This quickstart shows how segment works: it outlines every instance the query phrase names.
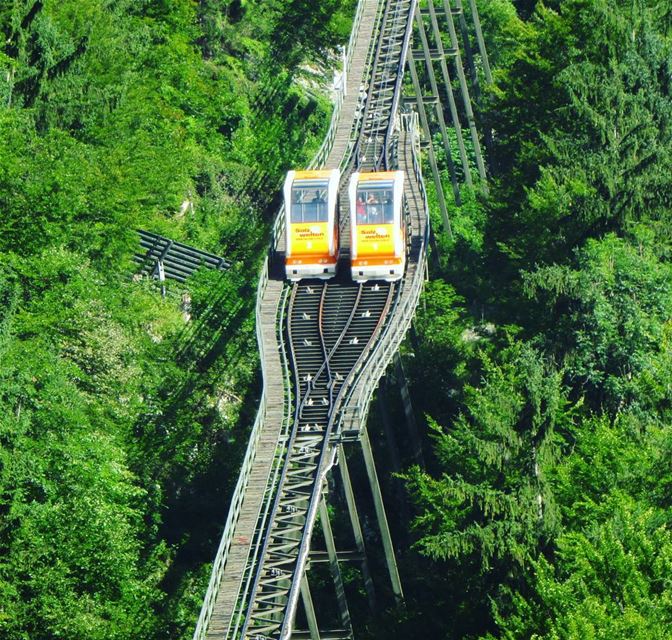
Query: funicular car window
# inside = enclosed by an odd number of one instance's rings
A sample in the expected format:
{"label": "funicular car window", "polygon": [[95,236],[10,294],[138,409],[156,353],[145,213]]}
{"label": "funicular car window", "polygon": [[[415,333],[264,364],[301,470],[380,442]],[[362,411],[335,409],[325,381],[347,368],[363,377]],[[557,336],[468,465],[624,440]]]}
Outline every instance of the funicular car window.
{"label": "funicular car window", "polygon": [[390,224],[394,222],[393,199],[393,192],[392,183],[382,183],[368,184],[364,183],[359,185],[357,190],[356,205],[356,220],[358,225],[386,224]]}
{"label": "funicular car window", "polygon": [[327,192],[328,182],[319,180],[295,181],[292,187],[291,194],[291,223],[324,222],[328,222]]}

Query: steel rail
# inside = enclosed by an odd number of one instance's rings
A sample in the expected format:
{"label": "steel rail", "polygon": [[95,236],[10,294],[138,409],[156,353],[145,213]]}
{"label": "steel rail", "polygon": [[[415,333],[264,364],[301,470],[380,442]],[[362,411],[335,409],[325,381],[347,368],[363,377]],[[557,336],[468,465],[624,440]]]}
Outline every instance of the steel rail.
{"label": "steel rail", "polygon": [[[287,436],[282,436],[276,448],[273,472],[267,483],[266,496],[245,571],[246,581],[239,587],[236,608],[226,637],[263,639],[281,629],[281,637],[289,638],[298,601],[300,579],[305,567],[323,479],[333,464],[336,448],[330,445],[330,436],[338,427],[356,389],[361,374],[365,374],[367,396],[373,393],[373,377],[366,375],[373,364],[378,372],[382,359],[371,360],[379,351],[381,336],[390,334],[390,326],[395,324],[400,302],[399,294],[408,287],[403,279],[399,286],[384,285],[387,294],[383,308],[375,318],[375,326],[368,334],[368,339],[344,360],[348,370],[342,380],[337,380],[330,366],[348,349],[341,348],[362,301],[352,304],[348,322],[340,331],[332,349],[326,350],[324,327],[324,305],[320,314],[319,333],[324,360],[300,402],[301,387],[291,335],[285,348],[282,326],[286,318],[291,321],[296,295],[288,301],[285,296],[280,309],[277,334],[283,357]],[[380,4],[374,32],[375,42],[379,44],[386,37],[394,41],[387,48],[379,47],[380,55],[374,60],[373,47],[369,46],[365,77],[369,78],[368,93],[358,100],[364,105],[351,128],[350,141],[340,165],[354,167],[353,152],[368,130],[384,131],[383,154],[387,166],[393,141],[391,132],[402,78],[403,61],[408,50],[409,30],[417,0],[387,0],[384,13]],[[265,390],[234,496],[194,640],[203,639],[221,578],[237,517],[254,460],[256,447],[262,428],[266,400]],[[319,436],[319,452],[312,448],[317,439],[300,431],[303,410],[307,410],[309,394],[316,389],[328,395],[326,429]],[[325,161],[334,142],[356,35],[364,2],[360,0],[346,60],[342,88],[337,92],[336,103],[328,134],[311,166],[318,166]],[[298,510],[281,516],[282,490],[290,474],[291,459],[302,464],[310,470],[307,475],[294,477],[303,489],[292,497],[292,505],[307,503],[303,522],[290,522]],[[278,556],[269,563],[271,578],[264,578],[264,566],[274,533],[280,524],[300,538],[289,538],[284,543],[286,551],[292,549],[291,558]],[[257,311],[257,332],[263,364],[263,341],[260,331],[261,302],[268,282],[269,259],[264,264],[258,290]],[[274,224],[271,242],[272,251],[277,250],[284,231],[284,216],[282,208]],[[290,364],[294,372],[296,395],[294,404],[295,418],[290,429],[292,394]],[[310,450],[292,457],[293,447],[301,436]],[[259,619],[252,636],[246,633],[255,617],[254,597],[262,607],[256,609]],[[363,115],[367,108],[375,116],[369,123]],[[288,565],[294,568],[290,574],[279,568]],[[266,592],[258,593],[264,579]],[[395,322],[390,321],[394,307]],[[306,486],[311,488],[310,494],[305,493]],[[246,607],[245,620],[240,622]],[[385,18],[394,17],[390,24]],[[325,375],[327,387],[323,387]]]}
{"label": "steel rail", "polygon": [[[367,123],[370,118],[371,120],[372,108],[374,102],[369,95],[365,105],[363,116],[363,132],[358,141],[355,150],[354,158],[357,166],[360,164],[362,141],[366,139],[367,132]],[[379,67],[381,54],[383,47],[383,39],[381,36],[377,42],[373,64],[373,69],[375,70]],[[387,21],[391,5],[391,3],[386,3],[382,19],[384,25]],[[372,83],[375,82],[375,72],[372,77]]]}
{"label": "steel rail", "polygon": [[[331,350],[327,352],[324,338],[325,298],[323,297],[318,311],[320,322],[318,329],[325,361],[313,369],[313,377],[309,380],[302,380],[302,364],[300,360],[306,355],[298,347],[304,334],[296,340],[292,337],[294,330],[293,324],[295,316],[293,308],[297,303],[299,287],[295,286],[288,317],[288,331],[292,348],[290,355],[297,390],[301,391],[305,386],[305,393],[301,403],[297,402],[294,425],[291,438],[287,448],[288,452],[273,510],[274,522],[287,495],[283,492],[290,468],[303,458],[305,464],[309,464],[315,470],[319,471],[323,463],[324,446],[328,439],[316,433],[318,444],[322,445],[320,450],[314,450],[313,458],[319,456],[317,463],[305,461],[306,452],[300,448],[297,453],[294,449],[299,437],[309,425],[319,426],[314,415],[308,421],[302,416],[312,392],[327,389],[330,400],[322,411],[326,429],[329,417],[333,412],[333,394],[335,379],[329,376],[323,389],[317,388],[317,372],[328,370],[328,361],[337,354],[352,325],[361,304],[363,288],[359,286],[355,303]],[[288,556],[294,544],[286,542],[280,542],[284,557],[274,563],[270,571],[277,570],[282,566],[283,575],[271,573],[272,584],[265,584],[267,592],[258,604],[257,611],[252,604],[248,609],[246,620],[242,630],[243,636],[253,623],[260,622],[254,632],[259,634],[270,631],[277,625],[272,619],[265,617],[276,610],[275,598],[283,596],[289,589],[280,586],[275,578],[285,577],[291,569],[292,575],[296,575],[296,570],[292,570],[293,554]],[[280,537],[282,526],[297,531],[297,525],[293,522],[280,522],[273,533],[267,537],[261,554],[262,560],[257,569],[253,593],[258,592],[263,582],[263,576],[267,569],[263,561],[272,551],[272,539]],[[308,475],[308,479],[302,478],[303,482],[314,486],[315,478]],[[304,493],[302,501],[312,504],[312,498]],[[303,509],[296,508],[294,517],[301,517]],[[309,522],[309,517],[300,524],[299,529]],[[324,284],[323,293],[328,289]],[[296,499],[292,496],[292,501],[296,504]],[[303,534],[296,545],[304,538]],[[309,285],[308,289],[318,285]]]}
{"label": "steel rail", "polygon": [[[355,376],[359,365],[367,358],[370,345],[374,344],[380,330],[387,318],[391,302],[394,297],[395,286],[392,282],[388,287],[388,295],[383,309],[365,347],[350,370],[348,377],[340,389],[332,409],[324,438],[318,474],[314,484],[307,519],[307,526],[303,534],[299,550],[295,575],[301,576],[305,570],[312,533],[320,500],[322,488],[328,472],[333,466],[336,453],[336,448],[329,446],[330,435],[333,430],[339,402]],[[297,606],[300,586],[300,581],[295,579],[292,583],[289,595],[280,635],[281,640],[290,640]]]}
{"label": "steel rail", "polygon": [[355,159],[358,167],[380,169],[387,164],[386,151],[390,143],[394,127],[393,119],[399,104],[401,89],[401,81],[411,35],[411,25],[418,0],[398,0],[387,5],[376,53],[369,96],[365,110],[363,128],[356,148]]}
{"label": "steel rail", "polygon": [[[193,636],[193,640],[204,640],[213,611],[223,574],[243,499],[253,465],[264,422],[266,403],[265,382],[258,411],[254,422],[236,486],[233,493],[226,521],[214,561],[210,579]],[[333,145],[346,89],[347,78],[352,65],[352,61],[361,24],[366,0],[359,0],[357,7],[345,60],[343,82],[337,92],[335,107],[325,141],[311,163],[311,167],[320,166],[325,162]],[[264,369],[261,304],[269,279],[269,258],[265,257],[257,286],[256,329],[263,379],[266,380],[267,373]],[[271,235],[271,254],[276,250],[284,229],[284,205],[276,216]],[[283,379],[285,383],[285,405],[288,411],[284,421],[288,423],[288,414],[291,409],[291,387],[288,382],[289,378],[288,366],[284,356],[285,351],[282,347],[283,361]],[[279,317],[284,318],[284,313],[281,308]],[[345,156],[351,154],[351,146]],[[282,345],[283,339],[277,341]],[[367,62],[365,77],[368,70]]]}
{"label": "steel rail", "polygon": [[[406,28],[397,70],[397,78],[403,78],[407,55],[410,44],[412,32],[412,24],[417,7],[417,0],[412,0],[408,9],[408,14]],[[391,111],[393,117],[397,112],[400,100],[402,87],[402,81],[395,82],[393,99]],[[392,134],[395,127],[388,127],[385,139],[385,147],[386,153],[391,148]],[[389,161],[389,157],[385,157],[386,166]]]}
{"label": "steel rail", "polygon": [[[327,352],[326,345],[326,341],[322,342],[325,346],[325,360],[315,375],[315,380],[319,377],[323,371],[327,371],[328,384],[332,383],[331,368],[330,363],[333,356],[345,337],[346,333],[354,318],[354,315],[360,303],[363,290],[361,286],[358,286],[355,300],[350,314],[347,318],[344,328],[340,332],[333,346]],[[324,310],[322,306],[320,309],[320,323],[322,323],[324,315]],[[321,334],[323,328],[320,324]]]}

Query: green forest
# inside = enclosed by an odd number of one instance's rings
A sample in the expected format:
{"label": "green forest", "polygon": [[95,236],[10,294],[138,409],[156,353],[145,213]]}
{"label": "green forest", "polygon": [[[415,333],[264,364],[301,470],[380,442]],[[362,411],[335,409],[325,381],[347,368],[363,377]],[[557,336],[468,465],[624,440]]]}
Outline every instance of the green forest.
{"label": "green forest", "polygon": [[[316,7],[309,1],[135,0],[12,0],[0,2],[0,439],[0,639],[137,640],[191,638],[260,393],[254,327],[254,291],[283,175],[289,166],[305,164],[322,142],[332,108],[322,84],[332,51],[349,37],[354,3],[328,0]],[[151,230],[226,257],[235,265],[227,273],[199,273],[190,284],[192,322],[185,323],[179,294],[164,299],[151,281],[132,282],[138,228]]]}
{"label": "green forest", "polygon": [[[192,635],[261,391],[254,323],[255,289],[286,170],[306,164],[322,142],[331,114],[329,84],[351,27],[355,0],[0,0],[0,639],[5,640],[188,640]],[[665,0],[477,0],[494,77],[477,102],[477,123],[487,137],[488,186],[463,187],[462,203],[448,202],[452,235],[434,210],[430,275],[403,357],[416,418],[423,432],[424,465],[408,463],[398,479],[407,508],[399,510],[409,543],[400,560],[407,603],[370,618],[359,637],[446,640],[661,640],[672,638],[672,8]],[[154,281],[133,279],[139,228],[224,256],[234,264],[227,272],[198,272],[189,282],[190,320],[175,286],[164,299]],[[443,192],[452,193],[447,168]]]}

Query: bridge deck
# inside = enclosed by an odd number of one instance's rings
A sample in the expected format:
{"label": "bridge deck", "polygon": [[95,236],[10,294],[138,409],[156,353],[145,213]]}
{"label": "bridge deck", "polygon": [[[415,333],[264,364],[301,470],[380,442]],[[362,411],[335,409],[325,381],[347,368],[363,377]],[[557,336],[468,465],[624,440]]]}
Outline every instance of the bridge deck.
{"label": "bridge deck", "polygon": [[365,0],[360,28],[352,56],[351,68],[346,83],[347,89],[342,106],[333,146],[326,162],[326,169],[338,168],[348,153],[352,133],[356,126],[361,105],[360,97],[361,92],[367,91],[368,82],[364,76],[371,43],[380,0]]}
{"label": "bridge deck", "polygon": [[[270,278],[262,297],[260,317],[263,359],[262,365],[266,398],[261,435],[257,447],[254,464],[245,492],[239,516],[235,528],[206,636],[206,640],[220,640],[226,638],[241,588],[246,575],[256,528],[271,478],[272,465],[282,433],[285,402],[284,375],[277,340],[278,315],[284,282]],[[380,0],[363,0],[364,4],[359,32],[354,46],[350,71],[346,79],[347,87],[332,149],[327,162],[327,167],[338,166],[348,149],[352,130],[355,125],[361,86],[366,82],[363,76]],[[284,238],[279,238],[278,248],[281,252],[284,247]]]}
{"label": "bridge deck", "polygon": [[397,305],[399,312],[395,314],[395,324],[390,324],[379,341],[372,359],[377,361],[368,367],[367,375],[360,375],[352,389],[341,415],[341,430],[352,435],[358,432],[365,424],[370,397],[379,379],[398,347],[409,325],[422,287],[421,283],[424,277],[426,255],[424,245],[428,222],[421,185],[414,169],[413,158],[413,143],[412,134],[401,130],[398,143],[398,166],[405,173],[404,194],[409,210],[411,227],[410,234],[410,248],[402,287]]}
{"label": "bridge deck", "polygon": [[272,461],[281,436],[284,408],[284,394],[282,366],[276,340],[276,321],[283,283],[271,280],[268,284],[261,305],[261,318],[263,339],[267,346],[264,352],[264,362],[266,402],[260,410],[264,411],[263,426],[257,446],[255,460],[247,486],[229,550],[228,556],[206,638],[220,640],[226,636],[243,579],[257,523],[271,472]]}

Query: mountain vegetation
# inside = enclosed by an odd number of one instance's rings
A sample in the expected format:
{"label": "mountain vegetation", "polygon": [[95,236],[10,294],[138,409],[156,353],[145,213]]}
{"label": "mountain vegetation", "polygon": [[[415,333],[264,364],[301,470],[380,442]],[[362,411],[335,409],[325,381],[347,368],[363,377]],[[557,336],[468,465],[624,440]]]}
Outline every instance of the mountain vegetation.
{"label": "mountain vegetation", "polygon": [[[9,640],[174,640],[191,638],[259,395],[254,326],[255,278],[264,252],[284,170],[305,163],[321,142],[331,110],[326,83],[335,48],[347,41],[355,0],[5,0],[0,5],[0,636]],[[661,0],[477,0],[495,78],[491,86],[482,81],[477,124],[488,136],[489,190],[464,188],[460,207],[450,201],[452,238],[435,215],[431,273],[404,361],[417,417],[427,426],[423,465],[408,464],[401,478],[409,505],[396,514],[412,543],[400,560],[408,603],[369,620],[361,638],[435,638],[481,640],[667,640],[672,626],[672,12]],[[165,299],[152,282],[132,277],[140,227],[227,257],[234,265],[227,271],[195,274],[187,298],[169,283]]]}
{"label": "mountain vegetation", "polygon": [[[3,639],[137,640],[191,638],[208,579],[210,566],[259,396],[253,311],[255,282],[282,174],[291,165],[305,163],[322,139],[331,110],[325,84],[332,50],[348,38],[354,5],[350,0],[307,1],[213,0],[11,0],[0,3],[0,634]],[[149,281],[132,281],[138,228],[149,229],[227,257],[235,265],[225,274],[198,274],[191,285],[189,311],[173,287],[165,301]]]}
{"label": "mountain vegetation", "polygon": [[481,126],[492,131],[490,194],[467,194],[462,207],[452,207],[454,239],[440,236],[434,270],[416,326],[418,335],[410,364],[416,409],[427,417],[432,455],[428,468],[411,467],[404,477],[415,507],[413,603],[393,620],[404,629],[398,637],[411,637],[420,619],[429,638],[452,638],[565,640],[671,638],[670,540],[672,519],[669,467],[672,415],[672,180],[672,38],[669,7],[661,2],[606,0],[523,1],[485,0],[478,3],[494,68],[494,83],[486,91],[478,112]]}

